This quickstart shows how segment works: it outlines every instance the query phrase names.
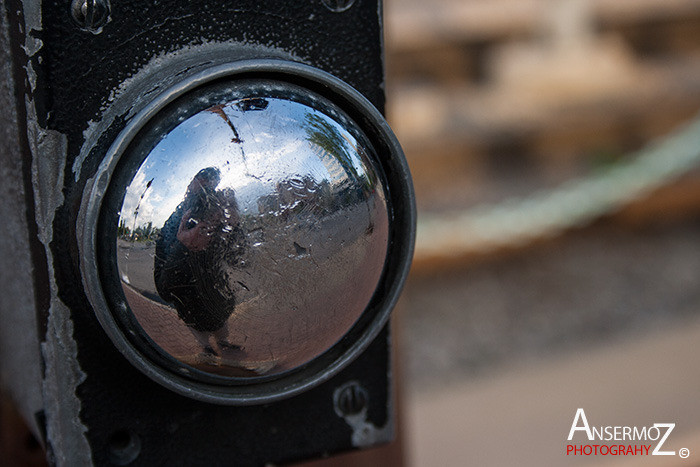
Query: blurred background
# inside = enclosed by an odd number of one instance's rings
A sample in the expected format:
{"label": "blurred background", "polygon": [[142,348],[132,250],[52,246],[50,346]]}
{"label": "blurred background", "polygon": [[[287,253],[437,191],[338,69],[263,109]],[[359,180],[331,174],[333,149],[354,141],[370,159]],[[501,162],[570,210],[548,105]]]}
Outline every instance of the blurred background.
{"label": "blurred background", "polygon": [[[419,211],[418,238],[414,266],[395,319],[405,413],[404,444],[409,465],[700,465],[700,140],[700,126],[694,120],[700,109],[700,0],[387,0],[385,4],[388,118],[404,148],[413,174]],[[658,458],[566,457],[566,440],[578,407],[585,409],[590,425],[652,425],[656,422],[676,423],[668,449],[689,448],[690,458]]]}
{"label": "blurred background", "polygon": [[[414,178],[419,211],[418,240],[413,270],[394,319],[402,412],[401,436],[408,466],[700,465],[700,175],[700,124],[693,121],[700,110],[700,0],[385,0],[388,117],[405,150]],[[591,426],[677,424],[665,446],[668,450],[690,449],[690,458],[566,457],[566,440],[577,408],[584,408]],[[0,450],[26,460],[22,465],[42,465],[42,453],[33,437],[14,429],[19,420],[7,415],[2,419],[5,444]]]}

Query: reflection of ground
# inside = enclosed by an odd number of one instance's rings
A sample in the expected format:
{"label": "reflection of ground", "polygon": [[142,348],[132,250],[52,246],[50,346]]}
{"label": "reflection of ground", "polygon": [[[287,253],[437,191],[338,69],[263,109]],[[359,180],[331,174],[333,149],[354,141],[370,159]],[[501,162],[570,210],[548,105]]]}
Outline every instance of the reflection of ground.
{"label": "reflection of ground", "polygon": [[154,280],[153,269],[155,254],[155,242],[151,241],[145,242],[132,242],[118,238],[117,243],[117,259],[120,273],[122,277],[120,279],[129,284],[135,284],[138,289],[153,295],[157,296]]}
{"label": "reflection of ground", "polygon": [[146,333],[164,350],[169,354],[184,363],[204,371],[230,376],[249,376],[257,374],[251,369],[265,362],[253,362],[245,358],[245,355],[239,355],[238,358],[225,355],[219,356],[207,355],[184,323],[179,318],[173,308],[146,297],[129,285],[122,282],[123,290],[133,312]]}
{"label": "reflection of ground", "polygon": [[281,221],[267,220],[261,228],[249,235],[244,267],[232,271],[232,278],[239,286],[237,294],[242,304],[231,318],[231,340],[262,358],[267,355],[283,356],[279,364],[295,366],[312,358],[315,354],[332,346],[359,317],[372,295],[382,269],[388,231],[387,218],[368,219],[366,206],[341,210],[333,215],[299,217]]}
{"label": "reflection of ground", "polygon": [[204,370],[219,373],[254,370],[261,373],[274,367],[275,372],[298,366],[334,344],[352,325],[361,314],[372,295],[382,270],[388,233],[388,221],[385,215],[369,219],[367,205],[342,208],[331,215],[292,214],[288,219],[265,218],[248,232],[245,252],[239,264],[226,268],[228,283],[235,293],[237,305],[227,324],[229,331],[228,342],[240,347],[231,357],[203,355],[203,350],[173,307],[161,301],[156,292],[153,277],[154,243],[130,243],[119,240],[118,259],[125,295],[137,319],[148,335],[163,349],[183,362]]}

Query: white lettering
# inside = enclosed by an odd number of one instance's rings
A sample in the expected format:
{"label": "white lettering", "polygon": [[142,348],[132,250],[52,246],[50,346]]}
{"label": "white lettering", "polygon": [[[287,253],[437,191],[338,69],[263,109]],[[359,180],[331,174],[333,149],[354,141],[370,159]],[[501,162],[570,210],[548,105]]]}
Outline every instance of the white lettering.
{"label": "white lettering", "polygon": [[[592,441],[594,438],[586,418],[585,413],[583,408],[578,408],[572,424],[570,432],[567,439],[572,440],[573,436],[576,431],[585,431],[588,437],[588,439]],[[582,418],[583,426],[578,426],[577,424],[580,418],[581,420]]]}
{"label": "white lettering", "polygon": [[[652,427],[648,428],[647,435],[647,439],[650,440],[658,440],[660,436],[660,431],[656,425],[656,423],[654,427]],[[654,438],[651,434],[652,430],[656,430],[656,435]]]}
{"label": "white lettering", "polygon": [[[605,429],[606,436],[604,440],[607,441],[609,441],[613,439],[612,427],[610,426],[606,426]],[[602,438],[601,439],[602,441]]]}
{"label": "white lettering", "polygon": [[635,440],[646,440],[647,438],[647,427],[642,427],[640,431],[635,425],[633,433],[635,434],[633,435]]}
{"label": "white lettering", "polygon": [[660,451],[660,449],[663,445],[668,437],[675,427],[675,423],[655,423],[654,426],[659,432],[659,427],[664,428],[668,428],[652,453],[652,455],[676,455],[676,451]]}
{"label": "white lettering", "polygon": [[603,438],[603,432],[604,428],[602,427],[593,427],[592,426],[591,431],[592,429],[593,439],[597,439],[602,440]]}
{"label": "white lettering", "polygon": [[623,429],[623,440],[631,440],[631,427],[627,426],[624,426]]}

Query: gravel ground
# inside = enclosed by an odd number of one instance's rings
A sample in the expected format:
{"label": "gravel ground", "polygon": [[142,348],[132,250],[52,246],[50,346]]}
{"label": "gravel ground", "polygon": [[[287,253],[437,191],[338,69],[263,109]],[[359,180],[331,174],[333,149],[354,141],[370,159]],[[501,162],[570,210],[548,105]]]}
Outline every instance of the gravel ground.
{"label": "gravel ground", "polygon": [[497,369],[505,364],[604,343],[657,327],[661,327],[700,313],[700,220],[671,225],[656,225],[640,229],[629,229],[605,222],[515,254],[428,277],[412,277],[405,290],[397,319],[401,353],[409,390],[422,391],[449,382],[465,380]]}

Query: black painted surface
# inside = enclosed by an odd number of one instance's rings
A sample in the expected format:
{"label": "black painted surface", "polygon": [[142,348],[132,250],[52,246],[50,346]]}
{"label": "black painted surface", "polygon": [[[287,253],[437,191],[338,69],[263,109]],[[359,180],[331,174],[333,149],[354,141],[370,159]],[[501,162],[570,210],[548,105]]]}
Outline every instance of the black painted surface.
{"label": "black painted surface", "polygon": [[335,412],[333,406],[333,390],[345,382],[355,380],[366,388],[369,395],[368,420],[378,426],[386,424],[388,340],[385,330],[362,356],[330,381],[294,398],[268,405],[244,407],[226,407],[199,402],[170,392],[139,373],[124,360],[115,355],[103,369],[90,368],[88,381],[81,386],[81,398],[84,404],[82,420],[90,429],[88,438],[93,449],[93,459],[97,465],[110,465],[109,437],[122,429],[130,431],[141,439],[141,453],[133,465],[214,466],[223,465],[262,465],[268,462],[286,462],[351,449],[351,428]]}
{"label": "black painted surface", "polygon": [[76,389],[82,404],[81,420],[88,428],[87,435],[96,465],[110,465],[114,459],[109,447],[116,433],[128,432],[140,439],[141,453],[131,465],[253,465],[307,458],[351,448],[351,428],[333,410],[333,390],[347,381],[357,380],[369,391],[369,421],[379,428],[388,422],[388,330],[384,330],[360,358],[327,383],[294,398],[264,406],[224,407],[188,399],[162,388],[135,369],[117,351],[97,321],[82,288],[75,226],[84,186],[97,168],[102,154],[127,121],[118,117],[83,165],[80,180],[74,181],[73,164],[80,151],[88,121],[99,121],[114,89],[155,57],[185,47],[210,42],[236,42],[283,50],[311,65],[334,74],[360,91],[381,110],[384,104],[379,11],[376,1],[360,0],[346,12],[332,13],[319,0],[298,2],[245,0],[169,1],[112,1],[112,19],[98,36],[79,29],[70,16],[70,1],[47,1],[42,5],[43,30],[36,33],[45,45],[32,60],[39,76],[35,96],[40,126],[66,135],[68,139],[63,205],[55,215],[52,249],[59,297],[71,310],[81,369],[87,374],[85,381]]}
{"label": "black painted surface", "polygon": [[81,133],[87,120],[97,119],[107,96],[104,90],[112,90],[156,55],[177,50],[184,46],[212,42],[234,41],[283,49],[304,61],[345,80],[381,109],[383,104],[382,71],[377,2],[360,0],[346,12],[332,13],[318,0],[294,1],[245,1],[213,0],[190,2],[177,0],[142,2],[133,1],[112,1],[112,19],[98,35],[79,30],[71,18],[65,1],[47,1],[43,7],[46,76],[51,87],[48,99],[52,112],[49,121],[49,127],[71,134]]}

